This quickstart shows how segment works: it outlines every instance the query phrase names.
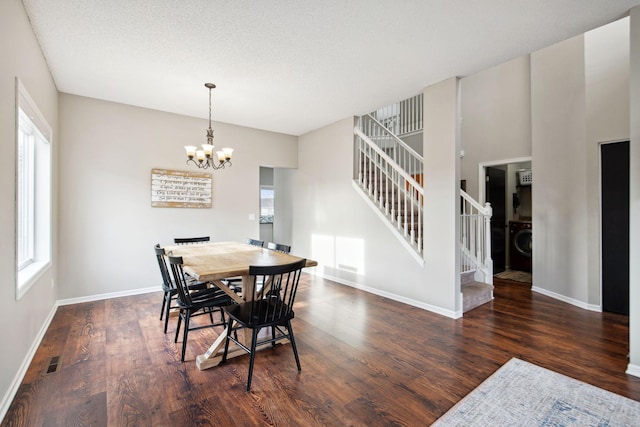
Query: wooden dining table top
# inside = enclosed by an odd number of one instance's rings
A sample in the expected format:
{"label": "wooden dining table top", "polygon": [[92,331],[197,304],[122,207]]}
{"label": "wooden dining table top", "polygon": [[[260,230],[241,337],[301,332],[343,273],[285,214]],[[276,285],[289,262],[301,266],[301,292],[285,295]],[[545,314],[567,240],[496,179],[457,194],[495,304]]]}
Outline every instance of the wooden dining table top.
{"label": "wooden dining table top", "polygon": [[[243,243],[233,242],[211,242],[202,244],[180,245],[165,246],[165,253],[176,256],[182,256],[184,268],[186,272],[200,281],[209,281],[218,280],[234,276],[248,276],[250,266],[271,266],[288,264],[298,261],[303,258],[292,255]],[[307,259],[305,267],[312,267],[317,265],[316,261]]]}

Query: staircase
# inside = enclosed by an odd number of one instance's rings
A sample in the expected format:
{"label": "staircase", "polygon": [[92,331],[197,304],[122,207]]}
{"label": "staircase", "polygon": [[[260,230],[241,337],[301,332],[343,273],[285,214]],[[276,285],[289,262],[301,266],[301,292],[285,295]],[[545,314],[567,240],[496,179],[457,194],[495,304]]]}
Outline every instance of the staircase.
{"label": "staircase", "polygon": [[[423,157],[403,141],[395,132],[410,134],[422,131],[422,94],[361,117],[354,131],[355,136],[354,157],[354,185],[358,191],[418,262],[423,266],[423,226],[424,222],[423,209],[424,198]],[[492,266],[490,255],[490,228],[491,208],[489,204],[482,206],[460,189],[461,201],[461,273],[461,289],[464,313],[493,299]]]}
{"label": "staircase", "polygon": [[483,206],[476,201],[464,191],[460,190],[461,203],[460,226],[461,240],[460,244],[461,258],[461,291],[463,295],[463,313],[493,300],[493,265],[491,257],[490,224],[492,213],[491,204],[487,203]]}
{"label": "staircase", "polygon": [[356,170],[354,182],[377,212],[393,230],[395,234],[418,260],[422,263],[423,241],[423,204],[424,192],[422,178],[423,158],[371,115],[361,116],[359,125],[354,128],[355,137],[355,158]]}

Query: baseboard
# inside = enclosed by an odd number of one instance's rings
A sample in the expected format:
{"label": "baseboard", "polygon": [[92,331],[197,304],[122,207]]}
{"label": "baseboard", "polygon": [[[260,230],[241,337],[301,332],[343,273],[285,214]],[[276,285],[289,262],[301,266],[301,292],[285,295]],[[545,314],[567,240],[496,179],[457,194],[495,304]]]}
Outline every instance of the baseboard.
{"label": "baseboard", "polygon": [[0,423],[3,420],[18,390],[36,352],[57,310],[58,305],[54,304],[50,312],[37,335],[23,362],[15,376],[0,405]]}
{"label": "baseboard", "polygon": [[419,308],[441,315],[454,319],[462,318],[462,311],[453,311],[404,297],[374,288],[333,276],[324,274],[320,274],[316,272],[316,276],[329,280],[373,294],[387,298],[396,301]]}
{"label": "baseboard", "polygon": [[57,300],[34,341],[30,349],[14,379],[9,389],[3,398],[0,404],[0,422],[3,420],[12,402],[38,348],[59,306],[95,301],[120,297],[161,291],[161,286],[157,285],[152,287],[123,291],[93,295],[85,297]]}
{"label": "baseboard", "polygon": [[636,377],[640,377],[640,366],[629,363],[625,372],[626,374],[631,375]]}
{"label": "baseboard", "polygon": [[60,300],[57,301],[58,306],[68,305],[73,304],[96,301],[127,296],[142,294],[161,291],[162,289],[160,285],[151,287],[135,289],[131,290],[121,291],[109,293],[98,294],[84,297],[73,298]]}
{"label": "baseboard", "polygon": [[533,286],[532,286],[531,290],[533,291],[567,303],[586,310],[598,312],[602,311],[600,305],[589,304],[582,301],[571,298],[548,290]]}

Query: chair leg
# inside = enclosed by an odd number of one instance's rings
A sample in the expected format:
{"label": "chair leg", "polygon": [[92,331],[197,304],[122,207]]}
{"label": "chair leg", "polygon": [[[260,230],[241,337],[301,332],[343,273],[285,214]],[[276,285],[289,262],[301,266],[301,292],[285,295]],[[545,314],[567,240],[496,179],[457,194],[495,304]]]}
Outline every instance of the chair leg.
{"label": "chair leg", "polygon": [[184,362],[185,353],[186,351],[186,346],[188,337],[190,318],[190,314],[191,316],[190,310],[186,310],[185,314],[184,327],[183,338],[182,349],[181,358],[181,362]]}
{"label": "chair leg", "polygon": [[165,303],[166,301],[166,307],[164,323],[164,332],[166,335],[168,323],[170,310],[171,308],[171,296],[168,292],[166,295]]}
{"label": "chair leg", "polygon": [[[164,319],[163,318],[163,315],[165,311],[165,306],[167,301],[166,300],[167,292],[164,292],[162,306],[160,314],[160,320]],[[165,332],[166,334],[166,329]]]}
{"label": "chair leg", "polygon": [[289,338],[291,343],[295,358],[298,370],[299,371],[301,371],[301,365],[300,363],[294,336],[294,335],[290,320],[287,323],[287,328],[289,332]]}
{"label": "chair leg", "polygon": [[252,379],[252,373],[254,364],[257,342],[258,333],[259,329],[255,327],[252,331],[252,339],[250,355],[250,360],[247,385],[246,391],[249,393]]}
{"label": "chair leg", "polygon": [[[276,335],[276,330],[275,326],[272,326],[271,329],[272,339],[275,339]],[[272,344],[272,348],[275,348],[276,344],[276,341],[273,341]]]}
{"label": "chair leg", "polygon": [[179,334],[182,321],[183,311],[181,308],[178,314],[178,318],[175,336],[174,339],[174,343],[177,343],[177,341]]}

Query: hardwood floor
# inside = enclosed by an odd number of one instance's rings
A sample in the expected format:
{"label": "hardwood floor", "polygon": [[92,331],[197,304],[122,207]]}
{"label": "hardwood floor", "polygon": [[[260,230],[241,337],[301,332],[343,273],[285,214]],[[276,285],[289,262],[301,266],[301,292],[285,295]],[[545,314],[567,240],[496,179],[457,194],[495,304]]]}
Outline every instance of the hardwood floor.
{"label": "hardwood floor", "polygon": [[[628,317],[585,311],[504,281],[496,281],[496,299],[454,320],[305,274],[301,280],[293,324],[303,371],[298,374],[290,345],[263,350],[257,356],[251,393],[245,393],[248,357],[233,358],[225,365],[199,372],[194,358],[205,351],[216,335],[211,328],[190,333],[185,363],[180,363],[180,342],[173,344],[175,318],[170,320],[169,332],[165,336],[159,317],[161,292],[60,307],[1,426],[107,426],[354,425],[429,425],[511,358],[516,357],[639,401],[640,378],[625,375],[628,350]],[[53,356],[61,356],[56,372],[46,374]]]}

